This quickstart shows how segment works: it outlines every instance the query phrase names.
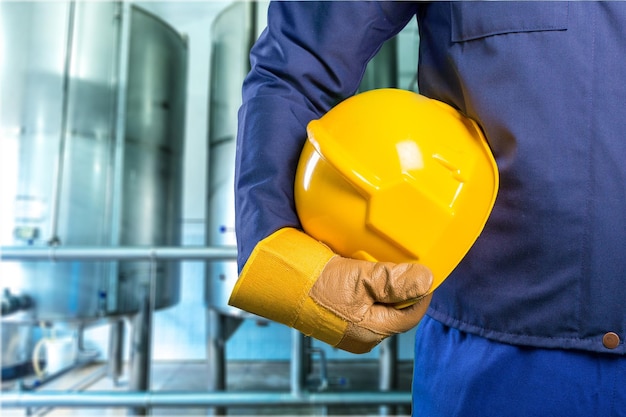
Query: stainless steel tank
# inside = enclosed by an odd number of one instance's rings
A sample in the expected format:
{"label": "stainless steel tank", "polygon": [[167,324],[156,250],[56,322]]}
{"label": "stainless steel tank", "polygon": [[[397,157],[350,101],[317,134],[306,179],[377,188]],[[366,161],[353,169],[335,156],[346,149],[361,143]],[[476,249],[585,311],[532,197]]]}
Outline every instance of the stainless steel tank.
{"label": "stainless steel tank", "polygon": [[[161,20],[136,7],[124,14],[121,2],[0,2],[0,200],[0,246],[49,246],[180,245],[181,170],[186,70],[186,40]],[[13,294],[25,294],[32,298],[35,306],[26,314],[11,315],[19,320],[88,321],[104,316],[134,313],[137,309],[136,289],[153,274],[157,286],[155,305],[159,309],[175,304],[180,296],[178,264],[123,262],[51,262],[0,262],[0,289],[8,288]]]}
{"label": "stainless steel tank", "polygon": [[[133,7],[131,12],[129,59],[127,85],[121,221],[119,244],[123,246],[178,246],[182,244],[181,234],[182,214],[182,169],[184,137],[187,66],[187,40],[162,20],[139,8]],[[159,261],[153,264],[148,262],[122,262],[119,266],[119,289],[122,299],[118,308],[133,310],[137,308],[136,300],[137,288],[154,270],[156,281],[155,299],[154,304],[156,308],[170,307],[178,302],[180,293],[180,263]]]}
{"label": "stainless steel tank", "polygon": [[[256,8],[254,2],[236,2],[223,10],[215,19],[211,28],[212,51],[211,58],[209,117],[209,152],[207,219],[207,244],[211,246],[236,245],[234,205],[234,175],[237,120],[237,113],[241,103],[241,87],[244,79],[249,70],[249,52],[255,38]],[[239,309],[229,306],[227,302],[238,277],[236,262],[232,261],[208,262],[205,287],[205,297],[207,306],[224,315],[243,318],[255,317]]]}

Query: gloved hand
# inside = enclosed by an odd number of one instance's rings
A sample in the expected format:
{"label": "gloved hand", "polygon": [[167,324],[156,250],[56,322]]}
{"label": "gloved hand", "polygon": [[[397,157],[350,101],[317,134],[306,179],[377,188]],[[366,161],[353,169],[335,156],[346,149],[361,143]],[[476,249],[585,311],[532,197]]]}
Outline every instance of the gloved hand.
{"label": "gloved hand", "polygon": [[[345,258],[335,254],[327,247],[304,233],[292,228],[283,228],[257,244],[242,272],[228,303],[255,314],[287,325],[338,348],[355,353],[367,353],[386,337],[407,331],[419,323],[425,313],[431,298],[428,291],[432,283],[432,274],[425,266],[418,264],[379,263]],[[409,301],[413,302],[409,307],[399,309],[394,306]]]}

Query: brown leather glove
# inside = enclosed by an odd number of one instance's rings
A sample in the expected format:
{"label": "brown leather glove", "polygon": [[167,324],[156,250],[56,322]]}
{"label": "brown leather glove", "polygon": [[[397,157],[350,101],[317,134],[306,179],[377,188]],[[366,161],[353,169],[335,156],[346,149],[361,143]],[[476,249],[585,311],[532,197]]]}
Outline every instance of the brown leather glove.
{"label": "brown leather glove", "polygon": [[[416,326],[424,315],[433,294],[426,295],[432,282],[432,277],[427,268],[419,264],[407,264],[379,263],[351,259],[335,256],[329,260],[318,279],[310,290],[309,295],[315,302],[343,318],[348,324],[343,338],[336,347],[353,352],[366,352],[370,350],[386,337],[407,331]],[[395,308],[396,304],[408,300],[417,300],[411,306],[401,309]]]}
{"label": "brown leather glove", "polygon": [[[432,274],[425,266],[418,264],[404,264],[380,263],[344,258],[333,253],[329,248],[302,232],[286,227],[276,232],[258,244],[246,264],[231,296],[230,304],[253,313],[295,328],[306,334],[344,350],[355,353],[367,353],[385,338],[408,330],[417,325],[425,313],[431,298],[428,292],[432,282]],[[412,304],[404,309],[397,308],[398,303]]]}

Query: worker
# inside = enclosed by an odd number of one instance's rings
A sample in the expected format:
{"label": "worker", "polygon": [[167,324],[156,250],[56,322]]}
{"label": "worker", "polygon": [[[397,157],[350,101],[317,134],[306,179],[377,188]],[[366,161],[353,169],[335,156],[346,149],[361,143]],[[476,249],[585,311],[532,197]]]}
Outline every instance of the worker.
{"label": "worker", "polygon": [[[268,315],[334,345],[352,351],[366,351],[385,337],[417,326],[415,343],[412,411],[415,416],[626,416],[626,344],[626,137],[626,2],[281,2],[270,3],[267,27],[251,50],[251,70],[243,85],[243,104],[240,110],[236,165],[236,218],[240,279],[230,301],[242,308],[267,310]],[[442,101],[478,123],[487,139],[498,166],[500,186],[495,204],[482,233],[452,274],[432,292],[430,269],[418,263],[393,264],[351,259],[329,252],[329,248],[302,232],[293,199],[294,177],[309,121],[319,118],[358,89],[366,64],[386,41],[415,20],[420,30],[418,84],[421,95]],[[410,297],[420,300],[410,308],[393,310],[388,303]],[[239,290],[259,293],[259,306],[238,296]]]}

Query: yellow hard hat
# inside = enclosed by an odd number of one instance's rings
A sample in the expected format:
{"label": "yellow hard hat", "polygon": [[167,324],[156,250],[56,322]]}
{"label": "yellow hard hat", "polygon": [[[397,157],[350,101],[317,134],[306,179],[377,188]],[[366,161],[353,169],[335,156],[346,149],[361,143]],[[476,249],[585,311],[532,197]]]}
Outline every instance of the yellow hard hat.
{"label": "yellow hard hat", "polygon": [[396,89],[377,89],[358,94],[343,101],[317,120],[311,121],[307,128],[308,137],[301,154],[295,181],[295,204],[304,232],[328,245],[334,252],[346,257],[375,261],[404,262],[419,262],[429,267],[434,275],[433,289],[440,285],[466,254],[483,229],[495,201],[498,188],[498,170],[484,135],[476,123],[448,105],[413,92]]}

